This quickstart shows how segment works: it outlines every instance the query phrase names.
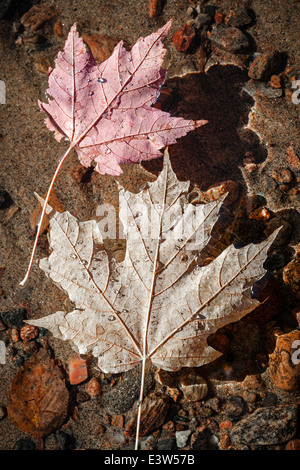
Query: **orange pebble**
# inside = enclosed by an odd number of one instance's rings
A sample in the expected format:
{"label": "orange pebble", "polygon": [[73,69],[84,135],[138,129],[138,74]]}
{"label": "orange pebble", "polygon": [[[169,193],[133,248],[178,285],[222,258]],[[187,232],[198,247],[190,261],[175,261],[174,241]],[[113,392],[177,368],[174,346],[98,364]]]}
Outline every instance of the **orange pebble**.
{"label": "orange pebble", "polygon": [[72,358],[70,358],[68,366],[69,374],[69,380],[71,385],[75,385],[80,383],[86,380],[88,376],[87,364],[85,360],[78,357]]}

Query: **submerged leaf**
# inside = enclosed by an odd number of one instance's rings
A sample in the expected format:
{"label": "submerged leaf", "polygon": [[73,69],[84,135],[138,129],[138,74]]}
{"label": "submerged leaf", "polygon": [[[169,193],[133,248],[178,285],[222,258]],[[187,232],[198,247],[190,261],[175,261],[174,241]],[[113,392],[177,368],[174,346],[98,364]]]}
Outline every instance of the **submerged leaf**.
{"label": "submerged leaf", "polygon": [[40,439],[48,435],[60,427],[65,421],[67,414],[69,398],[69,393],[66,387],[62,372],[60,368],[45,350],[41,349],[38,353],[30,358],[18,371],[13,381],[9,394],[8,414],[10,419],[20,430],[35,437]]}
{"label": "submerged leaf", "polygon": [[207,344],[208,336],[228,323],[237,321],[257,306],[259,302],[251,297],[251,289],[254,282],[265,274],[262,266],[276,233],[260,244],[251,244],[240,249],[230,246],[217,258],[208,265],[200,267],[196,264],[197,256],[207,243],[224,199],[195,206],[187,202],[188,182],[179,182],[172,169],[166,153],[163,170],[157,179],[145,190],[137,194],[133,194],[120,187],[120,216],[126,236],[126,254],[123,262],[117,262],[109,257],[103,246],[99,226],[95,220],[80,222],[68,212],[52,214],[50,225],[50,244],[53,251],[49,257],[40,261],[40,267],[52,281],[68,294],[75,307],[74,311],[68,313],[61,311],[40,319],[27,321],[32,324],[49,329],[56,336],[72,342],[81,353],[91,352],[98,360],[98,365],[103,371],[116,373],[128,370],[140,362],[149,359],[158,367],[172,371],[185,367],[201,366],[215,359],[221,354]]}

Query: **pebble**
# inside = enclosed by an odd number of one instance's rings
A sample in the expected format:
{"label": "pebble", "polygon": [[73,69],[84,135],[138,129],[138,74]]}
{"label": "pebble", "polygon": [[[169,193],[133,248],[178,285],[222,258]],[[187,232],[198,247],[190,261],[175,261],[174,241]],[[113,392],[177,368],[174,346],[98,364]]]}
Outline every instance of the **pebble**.
{"label": "pebble", "polygon": [[35,31],[39,29],[44,23],[49,21],[57,15],[57,11],[54,5],[47,6],[43,5],[34,5],[31,9],[24,14],[20,20],[24,27],[30,29],[31,31]]}
{"label": "pebble", "polygon": [[285,450],[298,450],[299,452],[300,448],[300,439],[294,439],[290,441],[286,444]]}
{"label": "pebble", "polygon": [[16,308],[18,309],[13,309],[6,312],[4,312],[0,313],[1,320],[2,320],[4,324],[8,327],[14,327],[21,328],[23,325],[24,320],[27,318],[27,312],[25,308]]}
{"label": "pebble", "polygon": [[293,438],[297,430],[297,405],[283,405],[276,407],[260,408],[256,410],[248,417],[243,419],[236,424],[234,426],[230,433],[230,439],[233,444],[240,444],[257,446],[274,445],[283,443]]}
{"label": "pebble", "polygon": [[273,407],[277,405],[277,401],[278,401],[276,394],[272,392],[267,392],[264,398],[263,397],[262,406],[265,407]]}
{"label": "pebble", "polygon": [[59,38],[63,37],[63,27],[61,22],[59,21],[57,21],[54,26],[54,32],[55,36]]}
{"label": "pebble", "polygon": [[176,440],[174,439],[160,439],[158,442],[156,449],[160,451],[161,450],[172,450],[176,448]]}
{"label": "pebble", "polygon": [[281,89],[276,89],[262,82],[255,82],[250,81],[246,83],[246,85],[242,89],[252,96],[254,98],[256,98],[256,95],[262,96],[267,98],[270,99],[274,99],[279,98],[283,96],[283,90]]}
{"label": "pebble", "polygon": [[118,42],[118,40],[105,34],[90,34],[92,35],[83,34],[82,36],[84,40],[88,45],[90,49],[95,60],[99,63],[103,62],[105,60],[110,57],[114,49]]}
{"label": "pebble", "polygon": [[28,438],[20,438],[15,444],[13,448],[13,450],[36,450],[36,445],[34,441]]}
{"label": "pebble", "polygon": [[209,187],[205,193],[209,200],[209,201],[213,201],[218,199],[227,192],[228,194],[224,202],[224,207],[232,204],[238,199],[239,193],[239,184],[232,180],[227,180],[216,184]]}
{"label": "pebble", "polygon": [[89,382],[88,381],[87,390],[88,392],[91,397],[96,397],[100,395],[102,391],[102,389],[101,385],[98,380],[94,377],[93,376]]}
{"label": "pebble", "polygon": [[236,396],[232,396],[227,399],[224,409],[225,415],[229,417],[230,419],[234,419],[238,418],[242,415],[245,410],[245,403],[242,397]]}
{"label": "pebble", "polygon": [[215,15],[214,19],[215,23],[223,23],[224,21],[225,15],[220,13],[221,12],[217,12]]}
{"label": "pebble", "polygon": [[282,87],[281,77],[277,75],[272,75],[270,80],[270,84],[273,88],[277,88],[278,89]]}
{"label": "pebble", "polygon": [[283,278],[284,282],[291,290],[294,296],[298,299],[300,299],[300,259],[296,258],[289,262],[283,271]]}
{"label": "pebble", "polygon": [[111,423],[111,425],[116,427],[123,428],[124,426],[124,416],[122,415],[116,415],[112,418]]}
{"label": "pebble", "polygon": [[205,402],[205,406],[211,409],[216,412],[219,412],[220,410],[220,399],[216,397],[210,399]]}
{"label": "pebble", "polygon": [[187,400],[194,401],[199,401],[206,397],[208,390],[208,386],[206,380],[202,377],[192,374],[182,377],[180,384],[180,388],[184,396]]}
{"label": "pebble", "polygon": [[75,385],[81,383],[87,379],[88,377],[88,373],[86,360],[82,359],[78,357],[73,357],[69,359],[68,365],[69,381],[71,385]]}
{"label": "pebble", "polygon": [[19,332],[17,328],[12,328],[11,333],[11,338],[13,342],[18,342],[20,339]]}
{"label": "pebble", "polygon": [[296,329],[288,333],[279,335],[276,337],[276,343],[274,351],[269,358],[269,367],[272,380],[275,386],[280,389],[290,391],[295,391],[298,389],[300,382],[300,364],[298,358],[298,364],[295,364],[293,360],[293,355],[296,351],[295,344],[300,344],[300,330]]}
{"label": "pebble", "polygon": [[211,42],[217,47],[225,50],[234,54],[239,53],[247,52],[249,48],[249,43],[247,38],[243,32],[237,28],[231,27],[227,27],[219,24],[212,31],[210,37]]}
{"label": "pebble", "polygon": [[257,56],[253,61],[250,66],[248,72],[248,76],[254,80],[266,81],[280,69],[282,62],[282,56],[277,50],[273,50],[273,51],[262,53]]}
{"label": "pebble", "polygon": [[193,25],[187,24],[177,31],[173,36],[173,42],[175,47],[178,52],[186,53],[187,54],[195,52],[195,49],[197,45],[197,38],[195,29]]}
{"label": "pebble", "polygon": [[26,342],[36,338],[38,336],[39,330],[36,326],[32,325],[26,325],[21,328],[20,335],[21,339]]}
{"label": "pebble", "polygon": [[241,28],[248,25],[252,22],[252,19],[247,9],[242,5],[241,5],[236,8],[230,11],[226,16],[224,20],[225,24],[232,27]]}
{"label": "pebble", "polygon": [[[140,425],[140,435],[141,437],[145,436],[149,434],[153,431],[161,427],[165,420],[166,415],[169,409],[170,401],[168,397],[164,395],[154,394],[154,393],[147,396],[144,400],[142,405],[142,409]],[[134,436],[136,431],[137,409],[137,401],[134,406],[130,410],[125,429],[125,435],[128,437]]]}
{"label": "pebble", "polygon": [[189,436],[191,435],[191,431],[189,430],[184,430],[182,431],[176,431],[175,435],[177,448],[182,448],[186,446],[188,442]]}
{"label": "pebble", "polygon": [[4,405],[0,405],[0,422],[7,414],[7,413],[6,409]]}
{"label": "pebble", "polygon": [[288,222],[283,219],[279,217],[275,217],[268,222],[265,230],[264,231],[266,237],[270,236],[277,228],[282,227],[278,234],[277,235],[273,243],[273,246],[280,246],[284,245],[287,241],[291,233],[291,226]]}
{"label": "pebble", "polygon": [[207,450],[208,446],[208,438],[207,433],[203,432],[204,431],[197,430],[196,432],[192,434],[191,439],[191,449],[196,450]]}
{"label": "pebble", "polygon": [[287,185],[289,184],[293,181],[294,177],[292,171],[288,168],[275,168],[274,170],[273,168],[272,175],[273,179],[280,185]]}
{"label": "pebble", "polygon": [[193,23],[196,29],[199,30],[205,25],[208,25],[211,21],[211,17],[207,14],[201,13],[197,15]]}

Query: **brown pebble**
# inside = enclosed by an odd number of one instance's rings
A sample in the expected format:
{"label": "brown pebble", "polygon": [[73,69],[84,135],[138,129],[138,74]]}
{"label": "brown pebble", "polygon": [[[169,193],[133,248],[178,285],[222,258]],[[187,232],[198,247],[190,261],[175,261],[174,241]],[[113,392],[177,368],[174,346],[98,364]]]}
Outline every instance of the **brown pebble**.
{"label": "brown pebble", "polygon": [[21,339],[26,342],[31,340],[37,337],[39,332],[39,330],[36,326],[32,325],[26,325],[22,327],[20,333]]}
{"label": "brown pebble", "polygon": [[162,14],[162,12],[164,5],[164,0],[150,0],[149,5],[149,18],[153,18],[158,16]]}
{"label": "brown pebble", "polygon": [[277,388],[288,391],[295,391],[298,389],[300,382],[300,372],[299,353],[297,356],[297,346],[299,350],[300,338],[300,331],[297,329],[290,332],[277,335],[275,348],[273,353],[269,356],[269,365],[271,377],[274,384]]}
{"label": "brown pebble", "polygon": [[219,446],[221,450],[226,450],[230,448],[230,438],[228,434],[225,434],[220,437]]}
{"label": "brown pebble", "polygon": [[291,170],[287,168],[275,168],[272,172],[272,176],[275,181],[280,185],[289,184],[292,182],[293,178],[293,174]]}
{"label": "brown pebble", "polygon": [[230,420],[226,420],[222,422],[219,425],[220,430],[226,430],[231,429],[233,424],[232,423]]}
{"label": "brown pebble", "polygon": [[280,76],[276,75],[272,75],[270,81],[270,85],[274,88],[278,89],[282,87],[281,78]]}
{"label": "brown pebble", "polygon": [[249,219],[259,220],[264,221],[269,219],[271,215],[268,209],[261,207],[256,209],[249,214]]}
{"label": "brown pebble", "polygon": [[88,392],[91,397],[96,397],[100,395],[102,391],[102,388],[98,380],[94,377],[92,377],[88,384],[87,389]]}
{"label": "brown pebble", "polygon": [[285,450],[300,450],[300,439],[294,439],[290,441],[286,444]]}
{"label": "brown pebble", "polygon": [[222,182],[217,183],[209,188],[206,192],[207,198],[208,196],[209,201],[213,201],[218,199],[227,192],[228,194],[224,202],[224,207],[232,204],[238,199],[239,193],[239,184],[232,180],[227,180]]}
{"label": "brown pebble", "polygon": [[187,24],[177,31],[173,36],[173,42],[175,47],[178,52],[187,53],[193,53],[197,44],[197,38],[196,34],[195,29],[193,25]]}
{"label": "brown pebble", "polygon": [[59,21],[57,21],[54,26],[54,32],[55,36],[59,38],[63,37],[63,27],[61,22]]}
{"label": "brown pebble", "polygon": [[173,432],[175,429],[175,425],[173,421],[170,420],[162,426],[163,429],[169,431]]}
{"label": "brown pebble", "polygon": [[114,49],[118,42],[117,39],[104,34],[103,35],[99,34],[92,34],[88,35],[84,33],[82,36],[84,40],[88,45],[96,61],[100,63],[110,57]]}
{"label": "brown pebble", "polygon": [[284,282],[291,290],[294,295],[297,299],[300,299],[300,259],[298,258],[291,260],[284,269],[283,272],[283,278]]}
{"label": "brown pebble", "polygon": [[112,418],[111,422],[111,425],[116,427],[123,428],[124,428],[124,416],[122,415],[116,415]]}
{"label": "brown pebble", "polygon": [[277,72],[281,65],[282,61],[282,55],[277,51],[275,50],[273,51],[259,54],[253,61],[250,66],[248,73],[249,77],[254,80],[258,80],[267,81],[273,74]]}
{"label": "brown pebble", "polygon": [[69,359],[68,367],[69,375],[69,380],[71,385],[75,385],[80,383],[84,381],[88,378],[88,375],[87,364],[85,360],[78,357],[73,357]]}
{"label": "brown pebble", "polygon": [[17,328],[12,328],[11,333],[11,337],[13,342],[18,342],[20,339],[19,332]]}
{"label": "brown pebble", "polygon": [[214,19],[216,23],[222,23],[224,20],[225,16],[222,14],[218,12],[215,15]]}

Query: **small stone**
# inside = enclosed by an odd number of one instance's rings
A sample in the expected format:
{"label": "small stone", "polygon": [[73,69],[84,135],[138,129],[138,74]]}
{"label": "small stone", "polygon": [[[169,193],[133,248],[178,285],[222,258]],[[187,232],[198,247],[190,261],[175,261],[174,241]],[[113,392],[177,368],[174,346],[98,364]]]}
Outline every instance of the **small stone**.
{"label": "small stone", "polygon": [[268,209],[267,209],[263,207],[259,207],[251,212],[249,215],[249,219],[259,220],[264,221],[269,220],[271,215]]}
{"label": "small stone", "polygon": [[285,450],[298,450],[299,452],[300,448],[300,439],[294,439],[290,441],[286,444]]}
{"label": "small stone", "polygon": [[36,338],[38,336],[39,330],[36,326],[32,325],[26,325],[21,328],[20,335],[21,339],[26,342]]}
{"label": "small stone", "polygon": [[283,219],[279,217],[276,217],[272,219],[267,223],[267,226],[264,232],[267,238],[268,237],[277,229],[277,228],[282,227],[278,234],[277,235],[273,243],[273,246],[281,246],[285,244],[291,232],[291,226],[288,222]]}
{"label": "small stone", "polygon": [[[274,99],[282,97],[283,93],[283,89],[276,89],[263,82],[258,82],[250,81],[246,83],[247,84],[243,87],[243,91],[244,90],[253,97],[256,98],[256,95],[265,97],[269,99]],[[270,181],[268,185],[272,184]]]}
{"label": "small stone", "polygon": [[195,50],[197,43],[197,38],[195,30],[193,26],[191,25],[186,25],[179,29],[173,36],[173,42],[175,47],[178,52],[189,53],[193,53]]}
{"label": "small stone", "polygon": [[81,383],[87,379],[88,377],[88,373],[86,360],[82,359],[78,357],[72,358],[70,358],[68,363],[69,379],[71,385],[75,385]]}
{"label": "small stone", "polygon": [[[285,334],[278,335],[276,339],[276,343],[274,351],[269,358],[269,363],[270,373],[274,384],[277,388],[289,391],[295,391],[298,389],[300,382],[300,362],[293,360],[293,356],[300,344],[300,330],[297,329]],[[296,343],[298,347],[294,347]]]}
{"label": "small stone", "polygon": [[12,328],[11,333],[11,337],[13,342],[18,342],[20,339],[19,332],[17,328]]}
{"label": "small stone", "polygon": [[199,430],[192,434],[191,439],[191,449],[196,450],[207,450],[208,446],[208,438],[207,433],[204,432],[200,430]]}
{"label": "small stone", "polygon": [[245,410],[245,403],[242,397],[236,396],[232,396],[227,399],[224,410],[226,415],[230,418],[233,419],[240,417],[240,415],[242,415]]}
{"label": "small stone", "polygon": [[160,439],[158,442],[156,449],[159,450],[172,450],[176,448],[176,443],[175,439]]}
{"label": "small stone", "polygon": [[184,396],[187,400],[194,401],[201,401],[207,395],[208,391],[208,386],[206,380],[202,377],[201,377],[192,373],[187,375],[183,375],[180,381],[180,388]]}
{"label": "small stone", "polygon": [[209,24],[211,21],[211,17],[207,14],[202,13],[198,14],[196,18],[195,18],[193,23],[196,29],[200,29],[205,25]]}
{"label": "small stone", "polygon": [[102,388],[98,380],[94,377],[93,376],[89,382],[88,381],[87,390],[88,392],[91,397],[96,397],[100,395],[102,391]]}
{"label": "small stone", "polygon": [[248,76],[254,80],[266,81],[279,70],[282,63],[282,55],[277,51],[275,50],[273,51],[259,54],[253,61],[249,67]]}
{"label": "small stone", "polygon": [[277,75],[272,75],[270,81],[270,85],[274,88],[278,89],[282,87],[281,77]]}
{"label": "small stone", "polygon": [[[167,414],[169,407],[169,399],[166,395],[150,394],[144,400],[142,404],[142,409],[140,427],[140,436],[143,437],[149,434],[153,431],[157,429],[164,423],[166,414]],[[129,437],[134,436],[136,431],[137,409],[137,403],[135,403],[130,412],[126,426],[125,431],[125,435]]]}
{"label": "small stone", "polygon": [[47,74],[49,73],[49,69],[51,69],[51,64],[49,59],[45,57],[40,57],[35,60],[34,65],[37,71],[43,73],[43,74]]}
{"label": "small stone", "polygon": [[116,415],[112,418],[111,425],[113,426],[121,428],[124,428],[124,416],[122,415]]}
{"label": "small stone", "polygon": [[20,438],[15,444],[13,448],[13,450],[36,450],[36,445],[34,441],[28,438]]}
{"label": "small stone", "polygon": [[283,443],[293,438],[297,430],[297,405],[283,405],[276,407],[260,408],[256,410],[248,417],[243,419],[236,424],[235,425],[230,433],[231,443],[240,445],[240,444],[257,446],[274,445]]}
{"label": "small stone", "polygon": [[205,406],[212,409],[214,411],[218,413],[220,410],[220,402],[219,398],[215,397],[210,399],[205,402]]}
{"label": "small stone", "polygon": [[63,37],[63,27],[61,22],[59,21],[57,21],[54,26],[54,32],[55,36],[59,38]]}
{"label": "small stone", "polygon": [[7,413],[6,409],[4,405],[0,405],[0,422],[7,414]]}
{"label": "small stone", "polygon": [[236,8],[230,11],[226,16],[224,22],[229,26],[235,27],[237,28],[241,28],[248,25],[252,22],[252,19],[248,12],[247,8],[241,5]]}
{"label": "small stone", "polygon": [[177,431],[175,434],[177,448],[182,448],[186,446],[190,435],[191,435],[191,431],[189,430],[185,430],[181,431]]}
{"label": "small stone", "polygon": [[247,52],[249,48],[249,43],[247,38],[243,32],[237,28],[231,27],[227,27],[221,24],[220,24],[212,30],[210,37],[211,42],[217,47],[225,50],[234,54]]}
{"label": "small stone", "polygon": [[162,428],[168,431],[173,432],[175,429],[175,425],[173,421],[170,420],[162,426]]}
{"label": "small stone", "polygon": [[220,437],[219,448],[222,450],[226,450],[230,448],[230,438],[228,434],[224,434]]}
{"label": "small stone", "polygon": [[231,429],[233,425],[232,421],[228,420],[224,420],[226,421],[222,421],[219,425],[220,430],[226,430]]}
{"label": "small stone", "polygon": [[294,179],[293,174],[290,169],[286,168],[275,168],[272,172],[272,176],[275,181],[280,185],[283,185],[290,184],[293,180]]}
{"label": "small stone", "polygon": [[224,193],[229,193],[224,201],[224,205],[227,206],[232,204],[238,199],[239,193],[239,184],[232,180],[227,180],[216,184],[212,186],[207,189],[206,194],[210,202],[220,198]]}
{"label": "small stone", "polygon": [[257,399],[257,394],[254,392],[244,391],[243,395],[243,399],[244,399],[246,403],[250,403],[251,404],[255,403]]}
{"label": "small stone", "polygon": [[20,20],[24,27],[30,29],[31,31],[35,31],[39,29],[44,23],[49,21],[57,15],[57,11],[54,5],[47,6],[43,5],[34,5],[29,11],[24,14]]}
{"label": "small stone", "polygon": [[217,12],[215,15],[214,19],[216,23],[223,23],[224,21],[225,15],[220,13],[221,12]]}
{"label": "small stone", "polygon": [[284,282],[291,290],[294,296],[298,299],[300,299],[300,259],[298,258],[291,260],[284,269],[283,272],[283,278]]}
{"label": "small stone", "polygon": [[88,35],[84,33],[82,36],[84,40],[88,45],[96,61],[100,63],[110,57],[114,49],[118,42],[118,40],[105,34],[92,34]]}
{"label": "small stone", "polygon": [[0,316],[5,325],[9,327],[14,327],[21,328],[23,325],[24,320],[27,318],[27,312],[25,308],[19,308],[8,311],[0,313]]}

